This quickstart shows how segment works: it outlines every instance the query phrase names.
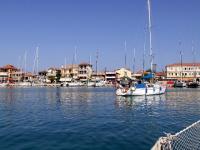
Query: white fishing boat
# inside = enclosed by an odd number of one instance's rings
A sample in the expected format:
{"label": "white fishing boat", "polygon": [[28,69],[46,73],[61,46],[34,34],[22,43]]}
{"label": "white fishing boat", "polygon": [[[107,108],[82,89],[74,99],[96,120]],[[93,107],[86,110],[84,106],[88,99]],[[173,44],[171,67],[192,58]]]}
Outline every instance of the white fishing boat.
{"label": "white fishing boat", "polygon": [[105,86],[105,81],[100,80],[96,82],[95,85],[97,87],[101,87]]}
{"label": "white fishing boat", "polygon": [[87,87],[95,87],[95,82],[93,81],[89,81],[86,83]]}
{"label": "white fishing boat", "polygon": [[129,88],[123,87],[119,87],[116,92],[116,95],[119,96],[144,96],[157,95],[164,94],[166,90],[166,87],[162,86],[158,84],[153,84],[141,83],[137,83],[135,84]]}
{"label": "white fishing boat", "polygon": [[187,85],[185,82],[181,81],[177,81],[174,83],[174,87],[181,87],[179,88],[183,87],[186,87]]}
{"label": "white fishing boat", "polygon": [[8,83],[0,83],[0,87],[5,87],[9,85]]}
{"label": "white fishing boat", "polygon": [[75,82],[66,82],[62,85],[64,86],[69,87],[79,87],[85,85],[83,83],[74,81]]}
{"label": "white fishing boat", "polygon": [[27,87],[32,86],[31,82],[25,81],[21,82],[19,82],[14,85],[18,86]]}

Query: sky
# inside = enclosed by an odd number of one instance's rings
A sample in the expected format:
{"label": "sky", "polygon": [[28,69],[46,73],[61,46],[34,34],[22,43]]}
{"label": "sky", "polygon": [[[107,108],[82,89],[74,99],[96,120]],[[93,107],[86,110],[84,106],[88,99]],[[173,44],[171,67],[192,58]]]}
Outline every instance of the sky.
{"label": "sky", "polygon": [[[0,66],[7,64],[12,64],[16,66],[23,66],[25,51],[27,54],[27,67],[30,72],[33,67],[34,58],[36,47],[39,46],[39,69],[42,70],[51,67],[59,67],[65,63],[65,57],[67,65],[72,63],[76,46],[77,63],[84,62],[89,62],[90,55],[93,66],[95,66],[96,54],[98,50],[98,70],[113,70],[125,66],[125,52],[127,55],[127,68],[138,70],[142,69],[144,45],[146,43],[145,69],[150,68],[149,56],[149,35],[146,29],[148,24],[147,5],[147,0],[0,0]],[[179,51],[183,50],[183,62],[193,62],[192,48],[192,44],[195,51],[195,59],[200,62],[200,0],[151,0],[152,8],[152,43],[154,58],[154,62],[157,64],[158,70],[164,69],[166,64],[180,62]],[[135,50],[135,65],[134,62],[134,48]],[[125,51],[125,40],[127,47]]]}

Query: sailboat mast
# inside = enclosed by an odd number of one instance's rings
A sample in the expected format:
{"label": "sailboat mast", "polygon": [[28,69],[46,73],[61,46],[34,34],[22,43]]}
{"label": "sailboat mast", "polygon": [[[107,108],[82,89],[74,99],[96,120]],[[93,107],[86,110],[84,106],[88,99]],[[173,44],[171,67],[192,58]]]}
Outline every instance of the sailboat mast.
{"label": "sailboat mast", "polygon": [[66,77],[66,61],[67,61],[65,56],[64,70],[64,77]]}
{"label": "sailboat mast", "polygon": [[192,47],[193,61],[194,71],[193,75],[194,73],[194,78],[196,78],[196,64],[195,60],[196,62],[195,57],[195,53],[194,46],[194,42],[192,40]]}
{"label": "sailboat mast", "polygon": [[183,80],[182,71],[183,71],[182,68],[182,53],[181,46],[181,42],[179,42],[180,52],[180,57],[181,69],[181,82]]}
{"label": "sailboat mast", "polygon": [[145,63],[146,49],[146,27],[145,29],[144,42],[143,56],[143,77],[144,75],[145,67]]}
{"label": "sailboat mast", "polygon": [[74,68],[73,70],[74,66],[74,63],[76,63],[76,53],[77,47],[75,45],[74,50],[74,55],[72,61],[72,74],[71,72],[72,76],[72,80],[74,77]]}
{"label": "sailboat mast", "polygon": [[91,66],[91,54],[89,57],[89,63]]}
{"label": "sailboat mast", "polygon": [[134,54],[133,59],[133,72],[135,72],[135,67],[136,57],[136,53],[135,55],[136,51],[134,47],[133,56]]}
{"label": "sailboat mast", "polygon": [[26,69],[27,57],[27,52],[25,50],[24,59],[24,72],[26,75]]}
{"label": "sailboat mast", "polygon": [[75,49],[74,60],[75,65],[77,62],[77,47],[75,45]]}
{"label": "sailboat mast", "polygon": [[96,76],[97,78],[98,65],[98,56],[99,58],[98,54],[98,50],[97,49],[96,56]]}
{"label": "sailboat mast", "polygon": [[36,73],[38,76],[39,68],[39,47],[37,47],[36,50],[36,67],[37,65],[36,69]]}
{"label": "sailboat mast", "polygon": [[39,71],[38,67],[39,69],[39,47],[36,47],[34,59],[33,70],[33,74],[36,74],[37,75]]}
{"label": "sailboat mast", "polygon": [[148,18],[149,26],[148,24],[149,34],[149,39],[150,53],[150,57],[151,67],[151,71],[153,71],[153,60],[154,62],[153,58],[152,43],[152,33],[151,29],[152,29],[151,14],[151,5],[150,0],[147,0],[148,8]]}
{"label": "sailboat mast", "polygon": [[125,55],[125,69],[127,66],[127,53],[126,55],[127,51],[127,48],[126,39],[124,43]]}

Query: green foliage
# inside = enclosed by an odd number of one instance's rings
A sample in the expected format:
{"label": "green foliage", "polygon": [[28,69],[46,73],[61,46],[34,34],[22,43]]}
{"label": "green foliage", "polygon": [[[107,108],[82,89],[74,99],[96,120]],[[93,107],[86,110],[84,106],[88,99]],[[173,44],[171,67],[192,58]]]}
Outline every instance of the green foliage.
{"label": "green foliage", "polygon": [[57,70],[56,73],[56,82],[60,82],[61,74],[61,70]]}

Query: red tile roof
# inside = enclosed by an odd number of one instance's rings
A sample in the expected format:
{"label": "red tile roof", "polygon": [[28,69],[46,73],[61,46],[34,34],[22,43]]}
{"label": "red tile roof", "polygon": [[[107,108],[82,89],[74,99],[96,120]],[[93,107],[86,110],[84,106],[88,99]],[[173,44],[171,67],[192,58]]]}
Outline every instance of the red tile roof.
{"label": "red tile roof", "polygon": [[9,65],[6,65],[0,69],[6,69],[19,70],[17,68],[12,65],[8,64]]}
{"label": "red tile roof", "polygon": [[[200,63],[182,63],[182,66],[200,66]],[[181,63],[173,63],[175,64],[170,64],[165,67],[170,67],[181,66]]]}

